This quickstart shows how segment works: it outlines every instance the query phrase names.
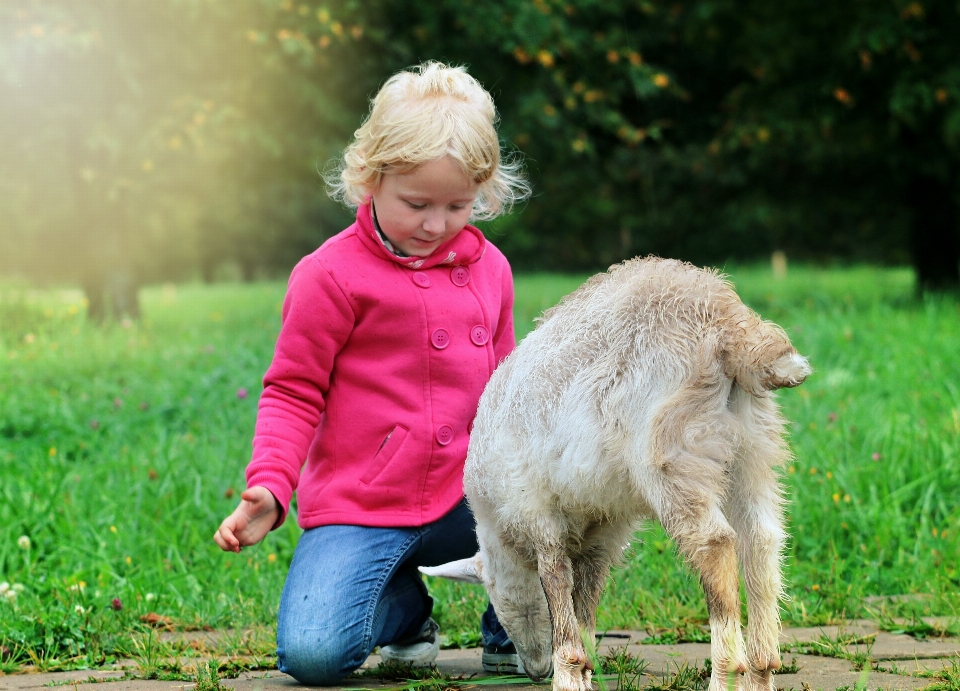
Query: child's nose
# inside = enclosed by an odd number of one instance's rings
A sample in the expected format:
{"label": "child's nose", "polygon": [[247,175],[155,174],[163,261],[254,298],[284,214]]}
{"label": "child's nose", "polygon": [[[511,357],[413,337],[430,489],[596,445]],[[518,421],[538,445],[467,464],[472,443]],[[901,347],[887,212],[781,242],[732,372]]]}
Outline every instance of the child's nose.
{"label": "child's nose", "polygon": [[444,232],[446,220],[443,213],[429,213],[424,221],[422,226],[424,230],[432,234],[440,234]]}

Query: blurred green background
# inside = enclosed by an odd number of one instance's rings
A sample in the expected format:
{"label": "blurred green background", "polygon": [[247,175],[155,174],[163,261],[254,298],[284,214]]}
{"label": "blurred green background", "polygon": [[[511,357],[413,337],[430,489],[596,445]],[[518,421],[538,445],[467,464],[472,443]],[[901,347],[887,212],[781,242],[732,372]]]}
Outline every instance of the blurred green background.
{"label": "blurred green background", "polygon": [[685,2],[650,0],[0,0],[0,276],[83,287],[91,316],[138,314],[137,288],[166,281],[284,277],[296,260],[350,223],[351,215],[326,197],[319,173],[337,156],[366,112],[368,100],[390,73],[430,58],[464,65],[496,96],[505,146],[526,154],[536,196],[513,215],[484,228],[519,270],[593,271],[636,254],[654,253],[714,264],[784,252],[792,259],[913,265],[922,289],[953,289],[960,284],[957,200],[960,165],[960,5],[955,0],[828,3],[805,0],[697,0]]}

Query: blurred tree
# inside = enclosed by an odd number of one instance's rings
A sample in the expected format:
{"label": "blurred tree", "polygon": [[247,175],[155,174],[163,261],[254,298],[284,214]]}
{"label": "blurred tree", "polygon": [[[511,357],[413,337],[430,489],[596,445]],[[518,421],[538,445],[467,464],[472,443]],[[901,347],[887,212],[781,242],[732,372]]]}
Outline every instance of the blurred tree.
{"label": "blurred tree", "polygon": [[516,262],[548,268],[593,268],[634,253],[659,252],[702,262],[756,256],[778,248],[803,257],[913,262],[923,289],[955,288],[960,257],[956,204],[960,113],[960,67],[953,37],[960,35],[960,7],[955,3],[871,2],[824,5],[813,0],[792,0],[774,5],[758,0],[626,0],[601,2],[597,0],[437,0],[427,3],[384,1],[394,61],[399,66],[431,57],[466,63],[496,94],[506,136],[531,159],[538,193],[520,218],[506,221],[502,244]]}
{"label": "blurred tree", "polygon": [[741,169],[748,184],[760,192],[764,203],[775,208],[783,230],[781,244],[809,243],[841,256],[867,254],[879,247],[887,258],[899,252],[910,256],[921,289],[955,289],[960,287],[960,218],[957,207],[960,184],[960,56],[955,38],[960,34],[960,5],[951,0],[920,3],[911,0],[824,4],[810,0],[792,0],[774,5],[757,0],[705,1],[691,34],[695,41],[708,41],[711,33],[722,41],[730,70],[740,76],[721,102],[724,120],[708,148],[718,164]]}
{"label": "blurred tree", "polygon": [[337,155],[366,111],[366,100],[392,72],[430,58],[465,64],[493,92],[503,116],[501,136],[527,156],[537,193],[525,208],[487,228],[519,268],[595,269],[631,255],[654,252],[706,263],[756,256],[781,248],[796,256],[913,261],[922,286],[934,289],[958,284],[957,209],[960,74],[952,44],[960,19],[956,4],[876,1],[825,6],[812,0],[788,0],[773,7],[759,0],[332,0],[16,0],[0,4],[0,268],[17,267],[38,278],[83,281],[94,314],[136,312],[135,288],[142,282],[199,275],[211,281],[229,264],[245,279],[282,272],[351,219],[325,197],[318,171]]}
{"label": "blurred tree", "polygon": [[[324,215],[339,215],[331,203],[325,208],[316,166],[337,150],[353,126],[367,92],[354,95],[355,78],[367,63],[356,59],[323,73],[302,33],[290,29],[290,18],[303,18],[296,6],[264,0],[111,0],[0,3],[0,199],[0,269],[16,270],[38,280],[80,283],[86,292],[91,317],[138,315],[137,289],[143,282],[187,278],[199,268],[210,279],[223,263],[234,262],[243,278],[288,267],[326,236],[320,225]],[[330,44],[326,65],[353,53],[354,35]]]}
{"label": "blurred tree", "polygon": [[[193,259],[190,238],[183,235],[193,228],[190,220],[211,178],[202,174],[223,155],[215,134],[236,116],[229,102],[232,83],[224,78],[216,52],[224,47],[196,40],[210,24],[202,3],[160,3],[99,0],[87,3],[4,3],[0,8],[0,42],[2,154],[0,158],[5,198],[15,200],[5,210],[3,227],[13,229],[20,243],[5,245],[5,259],[37,278],[77,281],[85,288],[91,317],[138,315],[137,289],[142,281],[155,277],[158,267],[189,266]],[[182,50],[182,40],[192,41],[196,50]]]}
{"label": "blurred tree", "polygon": [[[497,241],[519,266],[559,269],[595,268],[634,254],[656,250],[664,219],[676,210],[658,178],[667,161],[687,158],[677,149],[689,146],[689,138],[705,138],[702,122],[677,122],[675,115],[690,95],[676,79],[677,71],[686,68],[687,56],[674,50],[682,18],[666,4],[654,2],[581,0],[503,0],[497,4],[472,0],[441,0],[415,3],[385,0],[383,6],[390,35],[386,44],[395,67],[431,58],[465,64],[493,93],[502,114],[501,136],[527,156],[537,193],[522,212],[495,225]],[[706,75],[712,72],[711,65],[695,60]],[[667,135],[680,124],[685,128],[682,134]],[[691,110],[692,117],[699,121],[704,114]]]}

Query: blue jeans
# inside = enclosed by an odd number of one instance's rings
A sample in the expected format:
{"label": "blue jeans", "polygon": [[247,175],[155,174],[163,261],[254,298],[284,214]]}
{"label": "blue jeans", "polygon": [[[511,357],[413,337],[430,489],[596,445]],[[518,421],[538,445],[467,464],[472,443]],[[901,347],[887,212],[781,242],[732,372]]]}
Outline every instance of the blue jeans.
{"label": "blue jeans", "polygon": [[[415,528],[384,528],[344,525],[329,525],[306,530],[299,539],[280,601],[277,636],[279,669],[306,685],[333,685],[360,666],[376,646],[382,646],[415,635],[431,613],[433,603],[416,567],[433,566],[474,555],[478,549],[474,518],[464,500],[436,522]],[[484,642],[506,637],[490,606],[480,622]]]}

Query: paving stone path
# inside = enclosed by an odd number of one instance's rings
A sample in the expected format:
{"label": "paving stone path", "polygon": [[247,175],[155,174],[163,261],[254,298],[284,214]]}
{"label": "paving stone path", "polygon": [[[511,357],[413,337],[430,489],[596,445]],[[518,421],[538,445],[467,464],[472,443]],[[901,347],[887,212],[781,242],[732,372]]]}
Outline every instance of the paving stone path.
{"label": "paving stone path", "polygon": [[[960,663],[960,639],[938,639],[918,640],[908,635],[883,632],[871,621],[852,621],[843,626],[785,629],[781,637],[784,662],[792,669],[775,677],[779,689],[818,690],[854,689],[864,676],[854,668],[857,657],[869,660],[865,689],[912,690],[929,686],[935,679],[917,676],[925,672],[934,672]],[[123,678],[137,672],[136,665],[127,664],[125,669],[0,675],[0,691],[32,691],[48,687],[72,686],[83,691],[192,691],[195,683],[179,681],[158,681]],[[673,676],[682,665],[701,665],[711,652],[708,643],[686,643],[671,645],[641,644],[647,633],[634,631],[612,631],[598,643],[601,656],[619,648],[649,663],[641,684],[646,685]],[[471,681],[489,676],[482,671],[480,649],[455,649],[440,651],[436,666],[464,691],[471,691]],[[243,672],[238,678],[222,680],[223,686],[239,691],[281,691],[298,687],[296,680],[275,670]],[[355,678],[344,681],[343,689],[394,689],[402,687],[402,682],[381,682],[372,678]],[[485,689],[504,691],[544,691],[548,684],[484,685]],[[186,634],[164,634],[167,640],[179,638],[201,643],[205,637],[214,645],[217,633],[198,632]],[[835,654],[847,657],[828,657],[809,653],[824,649],[827,641]],[[372,654],[363,669],[374,669],[379,662],[378,656]],[[608,691],[616,691],[615,684],[607,683]]]}

